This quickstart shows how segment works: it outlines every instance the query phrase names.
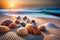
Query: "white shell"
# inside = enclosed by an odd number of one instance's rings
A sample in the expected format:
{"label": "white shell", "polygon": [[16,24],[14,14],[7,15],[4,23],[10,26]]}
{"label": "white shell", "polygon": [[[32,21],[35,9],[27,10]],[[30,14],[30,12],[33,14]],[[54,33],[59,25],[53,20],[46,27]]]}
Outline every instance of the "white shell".
{"label": "white shell", "polygon": [[26,28],[25,27],[21,27],[17,29],[17,33],[20,35],[28,35],[28,32]]}

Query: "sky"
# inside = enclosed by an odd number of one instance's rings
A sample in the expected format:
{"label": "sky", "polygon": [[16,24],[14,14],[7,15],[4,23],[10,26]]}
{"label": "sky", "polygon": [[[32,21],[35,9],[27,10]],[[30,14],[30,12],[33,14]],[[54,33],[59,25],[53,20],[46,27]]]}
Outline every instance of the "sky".
{"label": "sky", "polygon": [[0,0],[0,8],[11,8],[9,9],[13,8],[17,8],[30,7],[35,7],[48,6],[55,6],[53,7],[58,6],[60,6],[60,0]]}

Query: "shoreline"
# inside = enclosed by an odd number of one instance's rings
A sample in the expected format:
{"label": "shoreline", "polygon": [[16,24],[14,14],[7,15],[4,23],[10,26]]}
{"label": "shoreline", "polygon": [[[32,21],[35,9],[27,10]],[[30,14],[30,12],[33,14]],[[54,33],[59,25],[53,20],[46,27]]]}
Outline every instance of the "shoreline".
{"label": "shoreline", "polygon": [[[51,19],[55,19],[60,20],[60,17],[52,15],[40,14],[4,14],[10,16],[11,16],[15,15],[13,16],[19,16],[23,17],[26,16],[34,18],[42,18]],[[42,15],[43,15],[43,16],[42,17]]]}

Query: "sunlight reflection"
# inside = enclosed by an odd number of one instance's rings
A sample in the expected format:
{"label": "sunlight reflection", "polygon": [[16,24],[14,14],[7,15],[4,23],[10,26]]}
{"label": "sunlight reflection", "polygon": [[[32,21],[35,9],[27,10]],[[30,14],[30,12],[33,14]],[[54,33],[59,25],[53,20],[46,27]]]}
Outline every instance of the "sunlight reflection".
{"label": "sunlight reflection", "polygon": [[15,21],[16,19],[16,15],[12,14],[14,15],[11,15],[13,20]]}

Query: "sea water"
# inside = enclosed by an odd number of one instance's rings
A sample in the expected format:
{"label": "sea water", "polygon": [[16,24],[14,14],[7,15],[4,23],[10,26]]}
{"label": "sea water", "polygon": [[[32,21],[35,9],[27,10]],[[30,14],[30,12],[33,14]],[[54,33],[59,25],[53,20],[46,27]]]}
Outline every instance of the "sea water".
{"label": "sea water", "polygon": [[60,17],[51,15],[49,13],[47,14],[42,12],[42,11],[46,11],[55,13],[59,14],[58,13],[60,14],[60,10],[44,10],[46,9],[42,10],[38,9],[40,10],[19,10],[15,11],[5,10],[0,10],[0,15],[4,14],[2,15],[14,16],[19,16],[24,17],[25,16],[34,17],[47,18],[60,19]]}

